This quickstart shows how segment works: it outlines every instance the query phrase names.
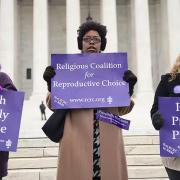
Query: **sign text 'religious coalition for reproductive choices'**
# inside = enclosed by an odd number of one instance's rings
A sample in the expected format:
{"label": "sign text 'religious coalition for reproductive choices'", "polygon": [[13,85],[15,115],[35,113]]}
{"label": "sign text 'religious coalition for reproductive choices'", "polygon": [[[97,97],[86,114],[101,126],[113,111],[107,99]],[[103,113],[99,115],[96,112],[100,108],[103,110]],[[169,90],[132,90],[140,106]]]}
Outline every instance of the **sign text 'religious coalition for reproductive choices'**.
{"label": "sign text 'religious coalition for reproductive choices'", "polygon": [[164,157],[180,157],[180,97],[159,97],[159,110],[162,115],[164,122],[163,126],[160,131],[160,155]]}
{"label": "sign text 'religious coalition for reproductive choices'", "polygon": [[56,74],[54,78],[52,78],[51,85],[51,89],[52,95],[51,104],[53,109],[84,108],[109,107],[129,106],[130,101],[129,92],[128,94],[129,88],[128,84],[123,79],[123,75],[127,68],[127,53],[91,53],[87,54],[51,54],[51,65],[55,68]]}

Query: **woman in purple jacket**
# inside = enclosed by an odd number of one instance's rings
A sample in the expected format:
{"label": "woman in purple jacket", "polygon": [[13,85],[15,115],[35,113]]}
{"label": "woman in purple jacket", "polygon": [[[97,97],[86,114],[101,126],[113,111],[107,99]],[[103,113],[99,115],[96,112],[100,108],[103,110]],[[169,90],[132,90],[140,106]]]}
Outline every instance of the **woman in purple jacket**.
{"label": "woman in purple jacket", "polygon": [[[9,152],[1,151],[0,152],[0,180],[3,180],[1,179],[5,176],[7,176],[8,162],[9,156]],[[17,90],[12,81],[7,74],[6,74],[2,72],[0,72],[0,92],[3,89],[14,90],[16,91]]]}

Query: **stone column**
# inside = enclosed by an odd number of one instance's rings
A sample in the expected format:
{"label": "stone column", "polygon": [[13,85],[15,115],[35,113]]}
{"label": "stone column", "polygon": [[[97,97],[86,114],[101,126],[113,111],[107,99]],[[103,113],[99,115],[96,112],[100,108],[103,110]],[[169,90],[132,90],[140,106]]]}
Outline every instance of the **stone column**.
{"label": "stone column", "polygon": [[108,30],[107,37],[107,45],[105,51],[106,52],[117,52],[118,48],[118,44],[117,29],[117,21],[116,4],[116,0],[110,0],[112,1],[106,0],[101,0],[100,6],[101,10],[101,21],[103,25],[107,26],[107,32]]}
{"label": "stone column", "polygon": [[77,29],[79,28],[80,24],[80,1],[78,0],[66,0],[66,35],[67,49],[67,53],[78,53],[77,37]]}
{"label": "stone column", "polygon": [[16,68],[18,67],[17,61],[18,47],[18,21],[17,4],[17,0],[1,0],[0,3],[0,57],[1,71],[3,71],[7,73],[11,78],[16,85],[17,87],[18,85],[18,76]]}
{"label": "stone column", "polygon": [[180,1],[178,0],[165,0],[164,2],[160,1],[163,3],[166,3],[167,5],[167,18],[168,28],[169,50],[169,55],[170,67],[172,67],[175,62],[177,55],[180,54]]}
{"label": "stone column", "polygon": [[33,9],[33,95],[41,95],[46,92],[47,92],[47,88],[46,84],[43,79],[43,73],[45,69],[45,68],[48,64],[49,53],[48,40],[48,0],[34,0],[33,5],[34,6]]}
{"label": "stone column", "polygon": [[[168,20],[167,11],[167,1],[165,0],[161,0],[160,3],[160,35],[160,46],[158,47],[160,50],[160,57],[158,61],[158,69],[156,68],[159,72],[160,75],[167,73],[170,69],[169,56],[169,44],[168,31],[168,27],[167,18]],[[162,64],[163,61],[163,66]],[[154,66],[153,68],[155,68]]]}
{"label": "stone column", "polygon": [[135,53],[135,59],[137,63],[137,67],[138,85],[138,93],[147,92],[152,92],[152,84],[151,57],[150,37],[150,32],[149,17],[148,0],[132,0],[132,17],[134,21],[134,27],[133,27],[135,38],[135,44],[134,49]]}
{"label": "stone column", "polygon": [[152,85],[152,74],[151,67],[152,69],[151,60],[150,34],[149,15],[148,0],[131,0],[131,7],[132,29],[132,34],[134,35],[132,38],[132,50],[133,56],[132,60],[136,62],[137,73],[138,81],[136,87],[137,87],[137,91],[134,97],[135,105],[132,111],[127,116],[127,118],[131,119],[131,132],[127,132],[128,135],[129,133],[136,134],[146,134],[156,133],[153,128],[151,121],[150,115],[150,111],[153,103],[154,95]]}

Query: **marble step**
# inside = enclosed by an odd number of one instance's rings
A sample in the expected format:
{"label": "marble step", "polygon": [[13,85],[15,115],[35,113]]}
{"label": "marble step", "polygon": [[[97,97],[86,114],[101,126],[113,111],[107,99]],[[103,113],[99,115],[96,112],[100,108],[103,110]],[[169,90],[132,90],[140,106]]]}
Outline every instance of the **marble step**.
{"label": "marble step", "polygon": [[[45,168],[55,168],[57,164],[57,157],[35,157],[37,158],[31,157],[33,158],[17,158],[11,159],[10,157],[9,164],[9,169],[28,169]],[[128,166],[162,166],[162,163],[160,157],[157,155],[138,155],[140,156],[134,155],[136,156],[127,156],[127,162]]]}
{"label": "marble step", "polygon": [[[49,139],[45,138],[22,138],[24,139],[19,139],[17,152],[13,153],[13,152],[10,153],[9,168],[9,175],[3,180],[25,180],[23,179],[30,180],[55,180],[56,174],[57,161],[58,151],[59,145],[50,141]],[[167,175],[161,161],[159,154],[159,140],[158,136],[150,136],[138,135],[134,136],[126,135],[124,138],[125,150],[127,158],[129,180],[143,180],[141,179],[150,180],[167,180]]]}
{"label": "marble step", "polygon": [[[18,148],[33,147],[38,148],[38,147],[42,148],[43,147],[58,147],[58,143],[55,143],[51,141],[47,138],[41,137],[43,138],[23,138],[19,139],[18,144]],[[159,144],[159,137],[154,135],[150,136],[142,135],[137,135],[131,136],[128,135],[124,136],[124,141],[125,145],[155,145]]]}
{"label": "marble step", "polygon": [[[29,169],[13,170],[9,170],[9,174],[8,177],[4,178],[4,180],[25,180],[23,179],[30,180],[55,180],[56,176],[56,168],[50,168],[46,169]],[[128,167],[129,180],[138,180],[142,179],[147,180],[167,180],[167,176],[164,170],[164,167],[160,166],[156,166],[152,167],[146,166],[148,167],[140,166],[135,167],[129,166],[131,167]]]}
{"label": "marble step", "polygon": [[[37,157],[51,157],[55,156],[55,158],[58,154],[58,147],[36,147],[38,148],[32,147],[28,147],[24,148],[18,148],[17,152],[11,152],[10,155],[11,158],[17,158],[32,157],[30,158]],[[127,155],[154,155],[159,154],[159,145],[125,145],[125,150]]]}

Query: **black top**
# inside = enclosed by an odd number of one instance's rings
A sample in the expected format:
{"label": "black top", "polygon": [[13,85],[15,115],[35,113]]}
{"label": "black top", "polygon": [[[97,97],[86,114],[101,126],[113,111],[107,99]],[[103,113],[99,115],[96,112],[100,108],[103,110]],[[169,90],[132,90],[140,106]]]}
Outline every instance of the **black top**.
{"label": "black top", "polygon": [[154,101],[151,111],[151,118],[153,114],[158,111],[158,99],[159,95],[161,97],[180,97],[180,74],[179,72],[174,80],[169,80],[171,79],[171,75],[170,74],[166,74],[161,76],[161,80],[156,90],[155,94]]}

